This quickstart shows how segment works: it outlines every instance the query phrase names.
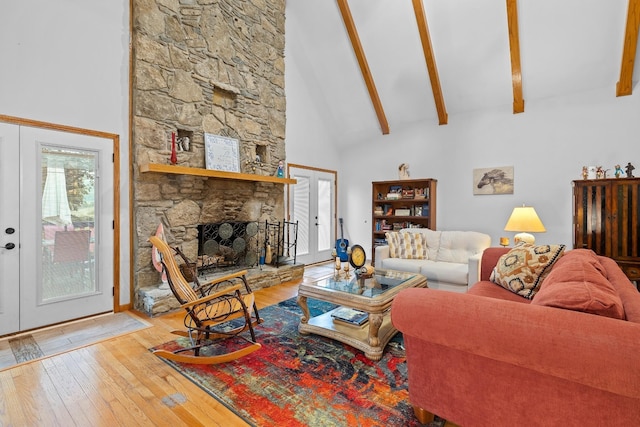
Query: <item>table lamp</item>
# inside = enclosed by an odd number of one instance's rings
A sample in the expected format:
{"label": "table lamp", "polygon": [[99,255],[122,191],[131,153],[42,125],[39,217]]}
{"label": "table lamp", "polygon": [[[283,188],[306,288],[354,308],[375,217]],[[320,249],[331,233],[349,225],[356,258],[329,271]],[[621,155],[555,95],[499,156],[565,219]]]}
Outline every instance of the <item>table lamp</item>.
{"label": "table lamp", "polygon": [[523,242],[533,244],[535,241],[535,237],[529,233],[536,232],[545,232],[546,230],[533,207],[523,205],[522,207],[515,207],[512,212],[504,229],[506,231],[514,231],[519,233],[514,236],[514,245]]}

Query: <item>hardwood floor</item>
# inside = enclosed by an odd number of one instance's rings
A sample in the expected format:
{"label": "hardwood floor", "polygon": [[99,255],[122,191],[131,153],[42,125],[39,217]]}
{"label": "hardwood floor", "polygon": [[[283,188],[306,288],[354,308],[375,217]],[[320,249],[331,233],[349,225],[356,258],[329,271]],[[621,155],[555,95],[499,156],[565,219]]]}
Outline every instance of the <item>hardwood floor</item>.
{"label": "hardwood floor", "polygon": [[[236,427],[248,425],[229,410],[150,352],[149,348],[175,338],[170,330],[182,328],[183,311],[154,318],[135,313],[154,326],[106,341],[0,372],[0,426],[210,426]],[[256,302],[259,308],[274,304],[297,295],[299,282],[291,282],[256,291]],[[333,268],[330,263],[305,267],[304,281],[314,281],[332,274]]]}

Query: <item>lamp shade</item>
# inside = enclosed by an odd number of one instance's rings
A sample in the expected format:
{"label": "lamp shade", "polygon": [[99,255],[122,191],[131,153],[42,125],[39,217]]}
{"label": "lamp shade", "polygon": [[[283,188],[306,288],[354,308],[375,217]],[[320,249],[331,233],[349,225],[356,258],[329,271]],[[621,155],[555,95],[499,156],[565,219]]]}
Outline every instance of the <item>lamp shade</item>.
{"label": "lamp shade", "polygon": [[544,226],[533,207],[523,206],[514,208],[504,228],[505,231],[510,231],[521,232],[514,237],[515,242],[523,241],[529,243],[534,243],[535,240],[533,236],[527,233],[536,232],[545,232],[546,230]]}

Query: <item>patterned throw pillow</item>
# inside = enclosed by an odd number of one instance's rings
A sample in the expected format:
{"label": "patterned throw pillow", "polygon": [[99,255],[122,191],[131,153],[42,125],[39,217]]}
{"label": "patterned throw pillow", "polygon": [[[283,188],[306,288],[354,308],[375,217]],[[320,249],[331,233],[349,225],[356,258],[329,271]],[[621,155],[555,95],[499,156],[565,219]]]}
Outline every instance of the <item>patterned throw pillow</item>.
{"label": "patterned throw pillow", "polygon": [[386,240],[389,246],[389,256],[392,258],[399,258],[400,236],[400,232],[387,232],[385,234]]}
{"label": "patterned throw pillow", "polygon": [[391,232],[386,234],[386,238],[389,245],[390,256],[391,258],[412,259],[425,259],[425,253],[426,253],[422,235],[418,233],[402,232]]}
{"label": "patterned throw pillow", "polygon": [[422,234],[418,233],[403,232],[401,235],[403,238],[405,251],[402,257],[406,259],[425,259],[426,248],[424,243]]}
{"label": "patterned throw pillow", "polygon": [[565,245],[544,245],[520,244],[512,249],[507,253],[501,256],[491,275],[490,280],[506,289],[526,298],[531,299],[535,295],[544,279],[549,273],[553,265],[564,253]]}

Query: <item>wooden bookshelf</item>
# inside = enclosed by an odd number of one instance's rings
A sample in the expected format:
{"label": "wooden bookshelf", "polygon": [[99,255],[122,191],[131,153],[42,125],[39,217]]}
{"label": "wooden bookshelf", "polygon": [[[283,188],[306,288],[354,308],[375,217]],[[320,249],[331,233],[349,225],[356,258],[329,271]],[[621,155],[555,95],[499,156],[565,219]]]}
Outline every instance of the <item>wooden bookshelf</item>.
{"label": "wooden bookshelf", "polygon": [[268,176],[222,171],[171,165],[148,163],[140,165],[140,172],[145,173],[161,173],[198,176],[220,179],[226,179],[247,181],[260,182],[268,182],[278,184],[296,184],[298,180],[290,178],[280,178],[273,176]]}
{"label": "wooden bookshelf", "polygon": [[[386,232],[396,231],[401,228],[428,228],[436,231],[436,197],[437,179],[428,179],[415,179],[372,182],[372,249],[371,253],[372,263],[375,263],[375,247],[384,243]],[[399,189],[400,193],[394,193]]]}

